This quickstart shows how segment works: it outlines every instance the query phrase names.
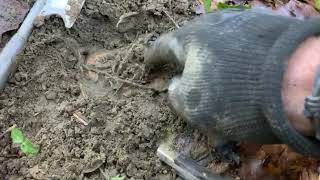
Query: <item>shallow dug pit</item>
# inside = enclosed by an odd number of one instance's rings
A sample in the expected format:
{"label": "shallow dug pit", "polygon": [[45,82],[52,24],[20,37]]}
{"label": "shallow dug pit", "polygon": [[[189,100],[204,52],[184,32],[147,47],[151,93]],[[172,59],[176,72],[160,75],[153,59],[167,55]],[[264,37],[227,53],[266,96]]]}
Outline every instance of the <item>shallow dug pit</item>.
{"label": "shallow dug pit", "polygon": [[[146,44],[164,32],[176,29],[174,25],[163,11],[167,11],[178,24],[182,25],[192,18],[192,3],[186,0],[173,1],[167,0],[117,0],[87,0],[80,16],[74,26],[70,29],[65,28],[61,19],[57,17],[46,19],[45,24],[40,27],[35,28],[24,51],[18,58],[19,64],[15,74],[11,77],[7,86],[0,96],[0,132],[4,131],[15,123],[36,144],[40,147],[40,153],[36,156],[26,156],[21,154],[18,147],[12,144],[8,133],[0,139],[0,179],[104,179],[118,175],[131,179],[177,179],[177,174],[157,158],[156,151],[162,139],[172,132],[178,132],[183,130],[184,125],[168,108],[166,100],[166,93],[157,90],[164,85],[156,82],[144,74],[143,51]],[[127,13],[133,13],[119,23],[120,17]]]}

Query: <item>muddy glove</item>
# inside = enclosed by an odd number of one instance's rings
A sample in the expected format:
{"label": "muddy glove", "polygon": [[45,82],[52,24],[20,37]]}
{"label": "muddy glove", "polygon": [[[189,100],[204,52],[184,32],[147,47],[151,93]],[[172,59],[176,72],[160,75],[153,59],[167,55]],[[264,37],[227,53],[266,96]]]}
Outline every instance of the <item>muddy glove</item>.
{"label": "muddy glove", "polygon": [[190,124],[199,129],[215,140],[216,144],[229,141],[233,141],[264,144],[281,143],[287,144],[300,153],[320,157],[320,143],[313,138],[300,135],[292,126],[286,117],[282,106],[281,93],[281,87],[284,71],[287,61],[298,45],[308,37],[320,33],[320,18],[302,20],[281,16],[273,15],[269,12],[257,10],[226,10],[207,14],[197,18],[178,30],[162,36],[145,52],[145,59],[146,67],[156,70],[164,64],[174,64],[178,71],[169,88],[169,99],[173,110],[186,120]]}

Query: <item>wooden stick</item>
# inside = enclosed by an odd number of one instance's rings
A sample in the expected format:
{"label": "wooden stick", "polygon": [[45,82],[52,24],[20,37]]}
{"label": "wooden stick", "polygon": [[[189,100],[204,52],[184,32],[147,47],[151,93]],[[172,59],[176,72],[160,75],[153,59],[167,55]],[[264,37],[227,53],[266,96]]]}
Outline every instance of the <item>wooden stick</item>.
{"label": "wooden stick", "polygon": [[11,132],[13,129],[17,127],[17,126],[15,123],[14,125],[10,127],[6,130],[0,135],[0,139],[4,137],[7,133]]}
{"label": "wooden stick", "polygon": [[73,113],[73,115],[77,121],[81,123],[86,126],[89,124],[80,116],[82,115],[78,115],[78,112],[74,112],[76,113]]}
{"label": "wooden stick", "polygon": [[167,11],[163,11],[169,18],[176,27],[178,30],[180,27],[175,21],[169,14]]}
{"label": "wooden stick", "polygon": [[119,23],[120,25],[126,18],[136,15],[140,14],[137,12],[129,12],[127,13],[126,13],[120,16],[119,20],[116,25],[116,29],[117,28],[119,27]]}

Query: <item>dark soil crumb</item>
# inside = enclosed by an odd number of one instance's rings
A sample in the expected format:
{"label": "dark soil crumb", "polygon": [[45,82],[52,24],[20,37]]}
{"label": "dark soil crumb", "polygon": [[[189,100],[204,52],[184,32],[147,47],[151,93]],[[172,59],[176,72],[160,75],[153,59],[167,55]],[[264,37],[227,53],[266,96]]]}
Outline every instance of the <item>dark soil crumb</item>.
{"label": "dark soil crumb", "polygon": [[[160,162],[156,155],[156,149],[163,139],[172,132],[178,132],[183,130],[184,125],[170,110],[167,105],[165,93],[158,93],[118,81],[115,77],[128,80],[134,83],[144,85],[150,81],[144,74],[143,53],[146,42],[164,32],[175,30],[173,24],[163,11],[168,11],[178,24],[182,25],[193,17],[192,2],[185,0],[174,1],[166,0],[87,0],[80,16],[74,26],[70,29],[65,28],[61,19],[57,17],[47,18],[43,26],[35,28],[24,51],[18,58],[19,65],[6,88],[0,95],[0,133],[14,124],[21,128],[31,140],[40,147],[40,154],[34,157],[22,155],[17,147],[12,144],[8,133],[0,141],[0,179],[106,179],[111,176],[124,176],[128,179],[158,179],[165,180],[176,179],[177,175],[167,166]],[[111,76],[89,73],[81,66],[86,63],[93,64]],[[89,62],[90,55],[100,52],[104,52],[104,56],[95,62]],[[138,13],[125,19],[116,27],[120,16],[131,11]]]}

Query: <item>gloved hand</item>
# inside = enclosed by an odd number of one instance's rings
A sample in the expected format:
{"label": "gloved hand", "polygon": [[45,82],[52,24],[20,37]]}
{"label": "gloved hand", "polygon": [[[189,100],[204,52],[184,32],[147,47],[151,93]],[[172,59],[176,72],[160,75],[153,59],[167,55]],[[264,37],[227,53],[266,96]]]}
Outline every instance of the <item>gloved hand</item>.
{"label": "gloved hand", "polygon": [[145,63],[147,68],[154,69],[160,68],[162,64],[175,64],[178,73],[173,79],[169,88],[169,100],[173,110],[189,123],[214,139],[217,144],[224,142],[233,141],[264,144],[281,143],[287,144],[300,153],[313,156],[320,157],[320,143],[312,137],[303,136],[289,122],[283,108],[281,92],[283,78],[288,59],[298,46],[307,38],[320,33],[320,18],[311,18],[304,20],[299,20],[294,18],[275,15],[267,11],[247,10],[226,10],[202,15],[178,30],[163,35],[150,47],[145,51]]}

